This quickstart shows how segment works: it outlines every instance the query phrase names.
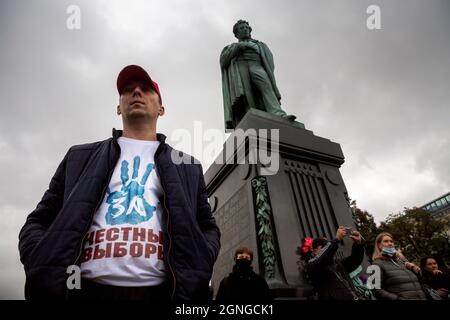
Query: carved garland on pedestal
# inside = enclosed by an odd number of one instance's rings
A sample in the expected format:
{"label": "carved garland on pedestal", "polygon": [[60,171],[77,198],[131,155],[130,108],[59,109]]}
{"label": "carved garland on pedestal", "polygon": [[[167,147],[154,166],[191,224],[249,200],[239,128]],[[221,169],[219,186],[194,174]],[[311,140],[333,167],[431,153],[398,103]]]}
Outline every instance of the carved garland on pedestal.
{"label": "carved garland on pedestal", "polygon": [[272,210],[269,201],[266,177],[259,176],[252,179],[252,186],[254,193],[256,217],[258,228],[258,238],[261,245],[263,259],[263,263],[265,270],[265,278],[274,278],[275,274],[275,267],[276,257],[274,239],[272,228]]}

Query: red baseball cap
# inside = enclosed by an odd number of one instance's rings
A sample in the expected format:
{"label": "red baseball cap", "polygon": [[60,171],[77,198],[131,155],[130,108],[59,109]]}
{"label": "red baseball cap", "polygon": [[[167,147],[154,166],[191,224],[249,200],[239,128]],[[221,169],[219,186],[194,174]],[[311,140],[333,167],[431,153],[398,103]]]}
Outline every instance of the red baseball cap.
{"label": "red baseball cap", "polygon": [[146,82],[151,85],[154,90],[156,91],[160,98],[162,100],[158,84],[152,80],[148,73],[141,67],[137,65],[128,65],[121,70],[117,78],[117,88],[120,96],[123,90],[127,83],[133,80],[141,80]]}

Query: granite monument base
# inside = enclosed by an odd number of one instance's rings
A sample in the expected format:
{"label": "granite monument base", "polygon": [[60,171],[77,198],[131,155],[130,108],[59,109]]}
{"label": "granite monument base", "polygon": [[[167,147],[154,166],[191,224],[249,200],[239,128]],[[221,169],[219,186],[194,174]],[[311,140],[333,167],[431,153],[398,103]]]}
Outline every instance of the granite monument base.
{"label": "granite monument base", "polygon": [[[232,271],[234,251],[241,246],[246,246],[254,251],[253,267],[256,272],[264,276],[276,299],[306,299],[312,295],[312,289],[306,280],[302,270],[304,266],[297,252],[303,238],[324,236],[332,240],[339,225],[354,227],[345,184],[339,171],[340,166],[344,163],[344,158],[340,145],[327,139],[316,136],[299,122],[292,122],[252,108],[243,118],[232,135],[226,141],[222,152],[204,174],[213,214],[222,233],[220,254],[214,268],[213,287],[216,293],[221,279]],[[337,255],[350,254],[351,240],[347,239]]]}

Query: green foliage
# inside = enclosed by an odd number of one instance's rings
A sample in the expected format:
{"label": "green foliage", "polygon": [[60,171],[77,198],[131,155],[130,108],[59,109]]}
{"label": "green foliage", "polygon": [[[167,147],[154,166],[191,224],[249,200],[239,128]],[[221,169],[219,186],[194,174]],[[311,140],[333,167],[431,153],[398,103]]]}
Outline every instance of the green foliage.
{"label": "green foliage", "polygon": [[269,204],[266,189],[266,180],[262,177],[258,177],[253,180],[252,183],[256,196],[256,210],[257,212],[256,217],[259,228],[258,233],[259,240],[260,240],[263,258],[263,262],[267,278],[274,278],[275,258],[275,249],[273,243],[274,240],[271,228],[271,221],[270,217],[271,213],[271,208]]}
{"label": "green foliage", "polygon": [[370,259],[373,253],[375,240],[377,235],[381,232],[375,223],[373,215],[362,209],[358,208],[355,200],[353,200],[350,205],[351,205],[352,215],[358,231],[360,232],[364,239],[364,246],[367,254]]}
{"label": "green foliage", "polygon": [[450,252],[449,239],[446,233],[449,223],[449,218],[436,218],[429,212],[420,208],[404,208],[403,212],[389,215],[386,220],[380,223],[378,228],[375,222],[373,215],[357,207],[355,200],[350,203],[354,220],[358,230],[365,239],[365,246],[367,255],[371,258],[374,248],[376,236],[382,232],[387,232],[392,234],[397,245],[408,260],[418,263],[422,257],[429,255],[437,255],[441,257],[446,261],[450,261]]}
{"label": "green foliage", "polygon": [[436,218],[429,212],[420,208],[405,208],[403,212],[389,215],[386,220],[380,224],[380,229],[392,234],[396,243],[400,248],[405,257],[412,261],[418,262],[423,257],[429,255],[436,255],[441,256],[444,260],[449,261],[450,255],[450,250],[448,241],[448,237],[445,232],[449,222],[449,218]]}

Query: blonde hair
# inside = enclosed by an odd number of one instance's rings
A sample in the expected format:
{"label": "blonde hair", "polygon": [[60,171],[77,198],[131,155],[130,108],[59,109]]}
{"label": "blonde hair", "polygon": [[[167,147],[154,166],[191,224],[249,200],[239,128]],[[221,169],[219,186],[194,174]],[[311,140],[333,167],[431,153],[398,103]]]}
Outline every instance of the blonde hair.
{"label": "blonde hair", "polygon": [[378,234],[375,240],[374,251],[372,256],[372,260],[374,260],[380,256],[381,256],[381,252],[378,246],[381,242],[383,238],[383,237],[387,236],[391,238],[394,242],[394,240],[393,236],[389,233],[385,232],[381,232],[383,233]]}
{"label": "blonde hair", "polygon": [[[387,236],[391,238],[394,242],[394,240],[393,236],[389,233],[385,232],[381,232],[383,233],[378,234],[375,241],[374,251],[372,256],[372,260],[374,260],[380,256],[381,256],[381,252],[378,246],[382,241],[383,239],[383,237]],[[408,262],[408,261],[405,256],[404,256],[400,250],[396,250],[396,257],[404,261],[404,262]]]}

